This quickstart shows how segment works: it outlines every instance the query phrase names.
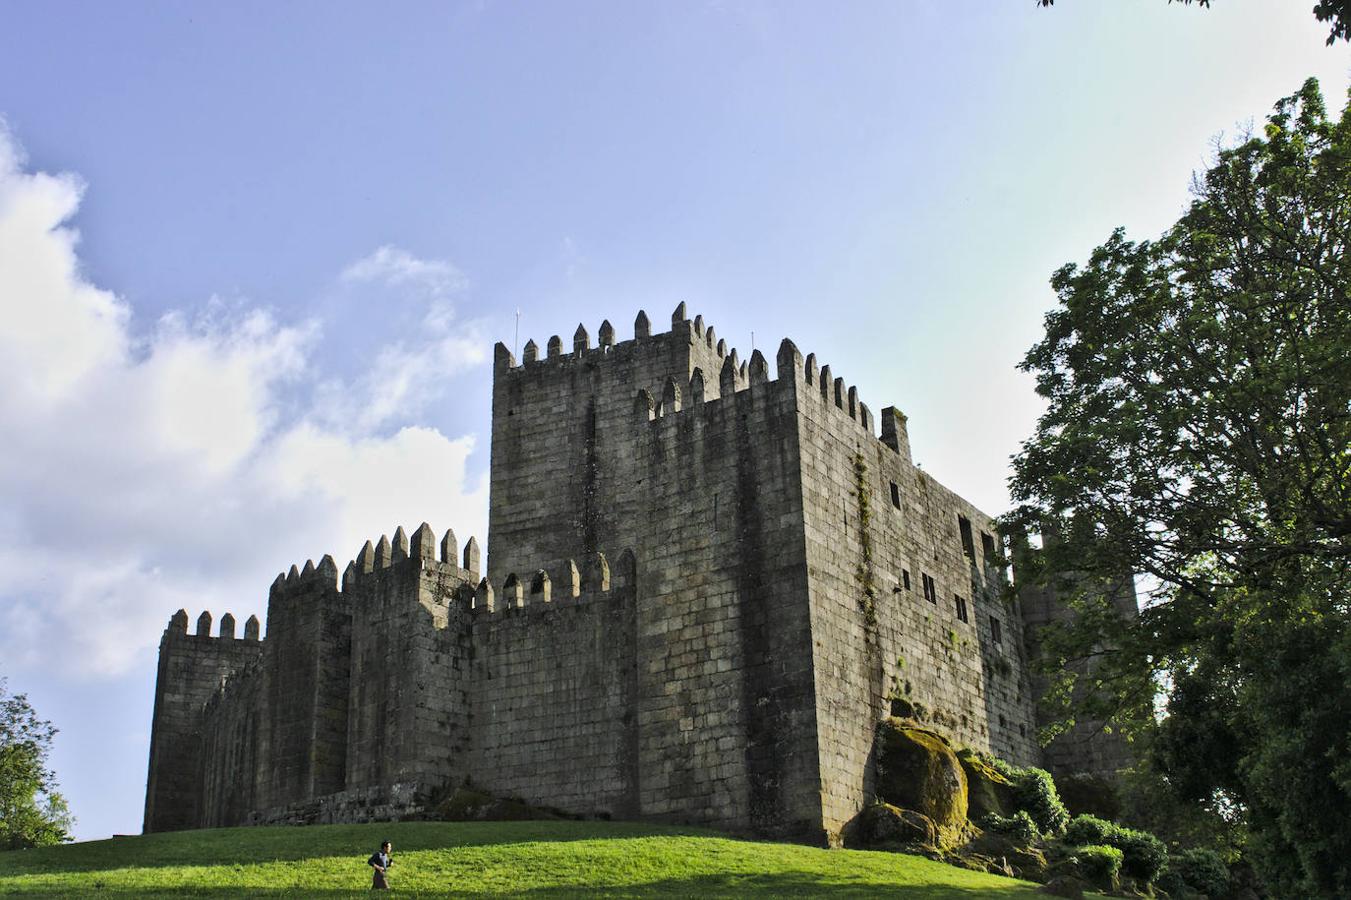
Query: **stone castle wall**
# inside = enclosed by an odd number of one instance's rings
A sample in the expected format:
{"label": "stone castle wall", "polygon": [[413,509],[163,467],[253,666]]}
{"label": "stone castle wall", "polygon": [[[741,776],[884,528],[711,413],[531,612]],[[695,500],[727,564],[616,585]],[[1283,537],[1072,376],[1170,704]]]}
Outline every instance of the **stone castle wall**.
{"label": "stone castle wall", "polygon": [[212,616],[204,611],[198,619],[195,634],[187,634],[188,616],[182,609],[172,617],[161,639],[155,696],[144,821],[160,823],[162,830],[197,827],[202,811],[203,734],[207,726],[204,710],[227,678],[261,656],[258,619],[249,617],[243,641],[235,638],[233,616],[223,616],[218,637],[211,637]]}
{"label": "stone castle wall", "polygon": [[[462,784],[578,813],[702,823],[760,834],[822,840],[838,834],[868,800],[873,728],[894,702],[910,704],[959,741],[1022,763],[1038,760],[1020,614],[1004,600],[999,542],[989,519],[911,464],[903,415],[884,411],[881,440],[858,394],[785,340],[771,368],[759,351],[743,362],[682,304],[658,335],[640,313],[633,340],[617,342],[607,322],[595,347],[580,326],[568,353],[556,337],[544,353],[529,342],[519,363],[500,343],[495,351],[489,559],[486,579],[472,538],[461,556],[452,533],[437,547],[428,526],[365,546],[341,578],[329,557],[274,583],[262,652],[228,665],[182,703],[199,711],[195,733],[164,718],[164,744],[197,743],[176,764],[179,790],[202,786],[191,812],[173,818],[148,799],[146,830],[253,822],[350,821],[415,813],[447,788]],[[957,619],[956,597],[964,598],[968,622]]]}
{"label": "stone castle wall", "polygon": [[412,784],[429,791],[462,781],[466,775],[464,756],[470,733],[467,669],[468,640],[466,618],[478,567],[472,544],[466,558],[460,554],[453,532],[445,534],[439,548],[429,526],[415,530],[410,542],[398,528],[392,542],[383,537],[373,546],[368,542],[343,577],[342,594],[348,598],[352,619],[350,684],[342,699],[346,715],[346,764],[344,781],[334,790],[369,791],[393,784]]}
{"label": "stone castle wall", "polygon": [[637,673],[635,630],[636,588],[632,555],[624,554],[612,569],[603,556],[593,555],[580,569],[572,559],[539,571],[527,580],[518,579],[495,595],[494,609],[475,608],[468,675],[473,724],[467,760],[471,783],[489,792],[590,815],[629,819],[639,815]]}
{"label": "stone castle wall", "polygon": [[[652,662],[640,670],[645,812],[776,835],[820,836],[821,797],[811,663],[813,648],[805,598],[807,580],[793,397],[769,379],[765,359],[755,352],[743,371],[729,355],[708,379],[697,365],[690,380],[661,385],[658,404],[641,392],[631,408],[629,431],[638,437],[632,455],[640,470],[647,514],[641,536],[643,596],[654,598],[640,605],[639,634],[641,653]],[[694,330],[693,345],[707,348],[707,337]]]}
{"label": "stone castle wall", "polygon": [[[871,793],[871,757],[875,726],[896,700],[932,722],[958,742],[1023,765],[1037,762],[1035,712],[1023,649],[1021,617],[1005,595],[1001,548],[991,519],[911,463],[906,418],[891,406],[883,411],[879,440],[872,412],[843,380],[786,341],[778,354],[781,378],[791,378],[797,401],[811,594],[810,599],[826,828],[841,828],[863,807]],[[958,597],[964,604],[965,622],[959,616]]]}

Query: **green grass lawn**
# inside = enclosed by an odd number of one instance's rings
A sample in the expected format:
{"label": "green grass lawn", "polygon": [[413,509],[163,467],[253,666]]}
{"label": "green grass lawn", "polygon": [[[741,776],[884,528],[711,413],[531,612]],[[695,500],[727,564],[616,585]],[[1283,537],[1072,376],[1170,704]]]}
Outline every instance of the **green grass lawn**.
{"label": "green grass lawn", "polygon": [[856,851],[831,851],[795,845],[737,840],[706,830],[628,823],[553,821],[486,823],[426,823],[220,829],[124,838],[0,854],[0,897],[25,892],[67,896],[96,895],[250,897],[268,895],[335,896],[364,894],[371,881],[366,859],[384,838],[395,844],[391,881],[394,891],[412,896],[650,897],[658,896],[739,897],[795,896],[932,898],[942,900],[982,898],[1042,898],[1029,883],[967,871],[910,855]]}

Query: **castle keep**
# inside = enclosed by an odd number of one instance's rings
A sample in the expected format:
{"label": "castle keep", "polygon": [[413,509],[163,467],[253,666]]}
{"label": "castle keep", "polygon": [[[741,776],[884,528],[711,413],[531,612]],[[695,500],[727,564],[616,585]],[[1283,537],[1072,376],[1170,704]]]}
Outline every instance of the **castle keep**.
{"label": "castle keep", "polygon": [[525,345],[520,362],[500,343],[495,348],[487,572],[477,542],[421,527],[367,544],[341,574],[331,556],[278,577],[269,594],[265,640],[251,617],[240,639],[228,614],[214,635],[206,612],[189,635],[187,612],[175,613],[161,640],[144,825],[146,831],[288,821],[358,821],[411,815],[460,785],[580,814],[690,822],[771,836],[832,841],[870,798],[874,727],[895,705],[921,714],[957,741],[1023,765],[1040,762],[1020,609],[1006,594],[1001,543],[988,517],[912,464],[904,415],[890,406],[875,417],[854,388],[785,339],[772,363],[756,351],[745,362],[682,304],[661,333],[640,312],[632,340],[618,342],[609,323],[600,326],[597,346],[580,326],[567,352],[559,338]]}

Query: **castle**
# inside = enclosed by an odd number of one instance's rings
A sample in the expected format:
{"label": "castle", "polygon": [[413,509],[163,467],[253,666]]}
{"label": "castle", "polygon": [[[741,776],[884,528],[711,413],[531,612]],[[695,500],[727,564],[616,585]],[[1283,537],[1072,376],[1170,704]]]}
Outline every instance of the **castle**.
{"label": "castle", "polygon": [[520,362],[500,343],[495,347],[487,572],[477,543],[423,526],[366,544],[341,574],[331,556],[278,577],[270,589],[265,640],[254,617],[237,639],[233,617],[201,614],[191,635],[182,609],[172,617],[161,640],[144,821],[145,832],[251,823],[368,821],[416,814],[447,790],[461,785],[579,814],[695,823],[769,836],[832,842],[870,799],[875,724],[898,706],[931,722],[955,740],[1022,765],[1041,762],[1020,603],[1008,589],[1002,544],[988,516],[912,464],[905,417],[892,406],[876,417],[854,388],[785,339],[771,364],[758,350],[745,362],[681,303],[662,333],[640,312],[632,340],[617,342],[609,322],[600,325],[597,347],[580,325],[568,353],[559,338],[525,345]]}

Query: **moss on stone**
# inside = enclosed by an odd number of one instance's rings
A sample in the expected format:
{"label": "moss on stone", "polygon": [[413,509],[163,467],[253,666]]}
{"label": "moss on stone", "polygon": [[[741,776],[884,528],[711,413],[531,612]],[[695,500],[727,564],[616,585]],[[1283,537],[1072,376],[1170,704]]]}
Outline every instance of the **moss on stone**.
{"label": "moss on stone", "polygon": [[932,851],[937,852],[940,842],[940,832],[933,820],[919,812],[884,803],[876,803],[865,808],[859,816],[858,833],[862,846],[869,849],[890,850]]}
{"label": "moss on stone", "polygon": [[956,753],[967,779],[969,816],[976,821],[987,815],[1010,816],[1015,808],[1013,783],[993,766],[991,761],[969,748],[963,748]]}
{"label": "moss on stone", "polygon": [[966,775],[949,741],[941,734],[908,721],[890,718],[879,724],[877,753],[878,763],[877,794],[885,802],[901,808],[915,810],[932,819],[940,832],[942,844],[955,840],[967,829],[968,800]]}

